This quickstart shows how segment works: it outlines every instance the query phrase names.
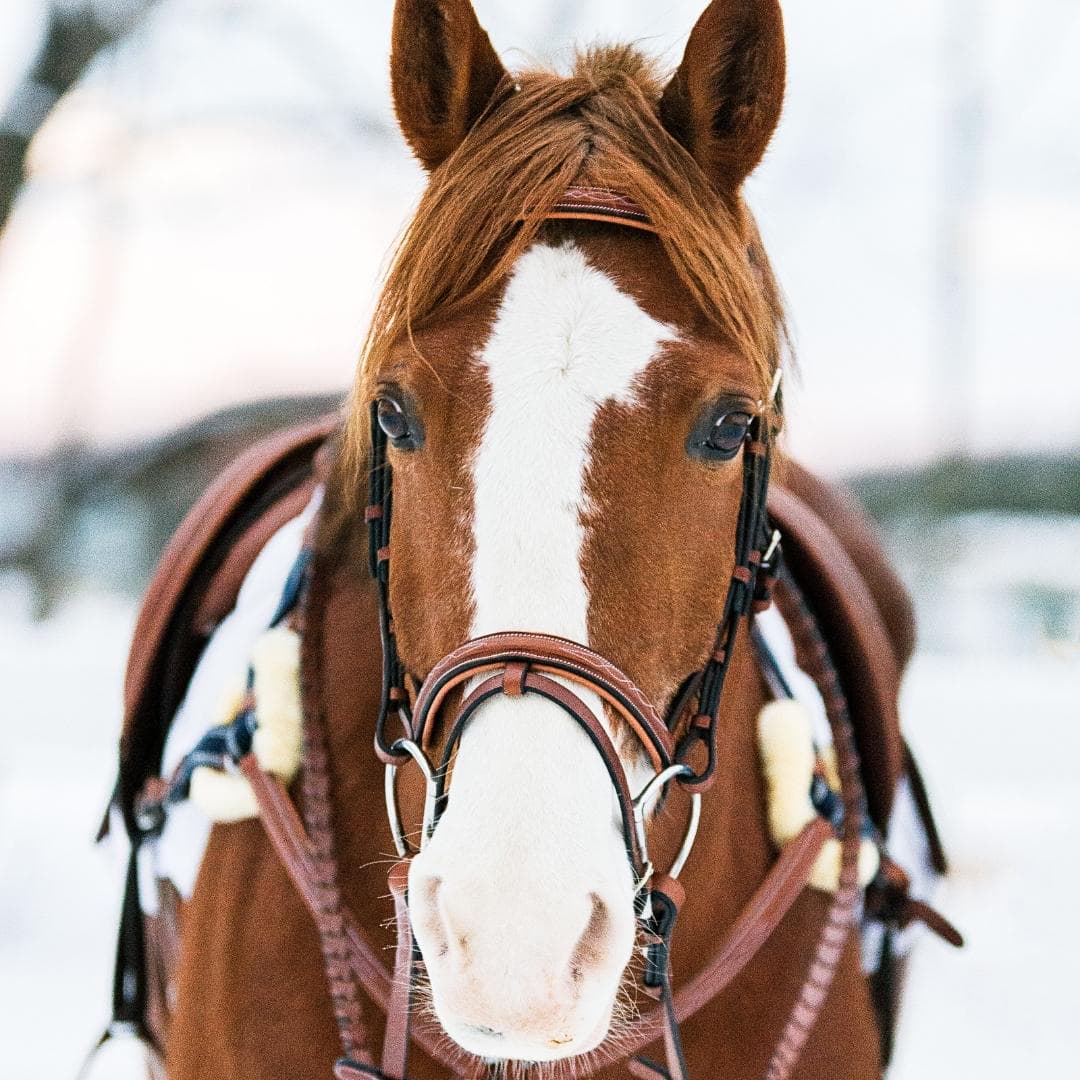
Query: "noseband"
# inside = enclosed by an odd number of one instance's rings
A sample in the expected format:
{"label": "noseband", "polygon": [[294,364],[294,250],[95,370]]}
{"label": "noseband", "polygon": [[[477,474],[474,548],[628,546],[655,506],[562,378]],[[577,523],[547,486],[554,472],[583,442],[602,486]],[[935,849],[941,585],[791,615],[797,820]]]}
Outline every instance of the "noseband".
{"label": "noseband", "polygon": [[[381,755],[387,766],[388,812],[399,855],[406,856],[408,848],[397,807],[394,780],[399,764],[397,756],[404,750],[422,769],[427,785],[422,843],[430,837],[445,807],[451,760],[469,721],[482,704],[500,695],[517,698],[532,693],[561,707],[584,730],[606,767],[620,807],[626,851],[638,885],[635,892],[643,907],[649,897],[645,887],[652,875],[644,824],[646,810],[654,795],[670,780],[691,774],[690,766],[676,761],[672,733],[652,705],[624,673],[600,655],[578,643],[551,635],[507,631],[471,640],[448,654],[434,667],[423,684],[409,719],[410,737],[400,739]],[[595,694],[634,732],[654,768],[655,776],[638,795],[633,797],[621,758],[604,725],[581,695],[581,690]],[[437,723],[453,691],[460,689],[464,695],[442,747],[437,770],[429,764]],[[690,824],[680,854],[669,875],[676,878],[692,848],[700,811],[700,794],[693,794]]]}

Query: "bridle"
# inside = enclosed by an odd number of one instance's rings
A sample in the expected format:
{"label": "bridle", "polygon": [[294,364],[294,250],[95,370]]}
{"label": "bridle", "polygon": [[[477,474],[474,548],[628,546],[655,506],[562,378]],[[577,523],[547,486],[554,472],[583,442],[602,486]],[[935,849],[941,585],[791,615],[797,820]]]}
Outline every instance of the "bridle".
{"label": "bridle", "polygon": [[[715,782],[721,698],[739,627],[750,611],[767,606],[780,535],[769,530],[766,503],[771,460],[770,401],[761,401],[743,439],[742,488],[736,526],[735,561],[723,609],[704,668],[689,678],[664,717],[629,677],[607,659],[582,644],[548,634],[508,631],[468,640],[435,664],[413,695],[408,688],[409,675],[399,655],[390,600],[391,561],[390,546],[393,488],[387,437],[378,423],[378,402],[371,402],[369,496],[365,514],[368,532],[369,568],[377,586],[383,660],[381,700],[374,741],[376,754],[384,764],[387,812],[399,857],[407,860],[415,851],[408,842],[398,806],[396,778],[401,767],[414,762],[424,777],[426,793],[420,843],[421,849],[437,827],[449,797],[448,782],[454,752],[478,707],[498,696],[538,695],[560,707],[584,732],[604,763],[617,799],[627,857],[636,879],[635,909],[646,928],[649,944],[643,982],[662,1001],[667,1015],[668,1071],[653,1065],[654,1072],[678,1080],[686,1073],[672,1002],[669,957],[671,937],[683,894],[677,879],[691,854],[700,818],[702,796]],[[690,795],[690,813],[680,849],[666,873],[659,874],[649,858],[646,819],[651,807],[671,782],[681,785]],[[544,217],[598,221],[657,232],[647,217],[628,197],[605,189],[573,188]],[[654,776],[634,794],[623,761],[600,718],[581,692],[595,695],[633,734],[652,766]],[[448,731],[439,748],[435,746],[437,729]],[[450,717],[450,703],[462,699]],[[395,721],[401,732],[389,734]]]}
{"label": "bridle", "polygon": [[[619,801],[628,858],[647,907],[646,883],[650,872],[643,823],[646,808],[667,782],[676,781],[691,793],[693,813],[683,846],[686,856],[692,846],[703,793],[714,781],[721,695],[739,625],[753,607],[767,604],[768,561],[778,553],[776,540],[769,530],[765,511],[770,457],[764,409],[753,418],[743,445],[743,482],[736,534],[736,558],[723,611],[705,668],[689,679],[664,718],[629,677],[608,660],[582,644],[552,635],[516,631],[496,633],[468,641],[440,659],[424,680],[412,704],[406,685],[407,672],[399,657],[390,604],[390,528],[393,472],[387,457],[387,441],[372,405],[370,488],[374,498],[364,512],[368,524],[370,571],[378,584],[383,682],[374,750],[386,766],[387,809],[399,856],[409,852],[397,805],[395,775],[400,767],[413,760],[423,773],[427,791],[422,838],[427,840],[447,803],[447,778],[452,757],[466,726],[481,704],[502,693],[513,698],[532,693],[553,702],[578,723],[602,758]],[[621,759],[602,723],[575,688],[593,692],[629,727],[656,773],[644,790],[634,797]],[[465,692],[436,764],[429,759],[435,729],[454,690]],[[704,746],[704,762],[696,770],[690,762],[697,744]],[[402,734],[391,739],[387,727],[396,716]],[[697,707],[688,721],[684,720],[696,695]]]}
{"label": "bridle", "polygon": [[[427,792],[421,844],[431,836],[447,801],[447,784],[452,758],[468,723],[481,705],[502,693],[513,698],[533,693],[558,705],[579,724],[605,764],[620,806],[627,856],[638,883],[635,895],[648,897],[645,887],[652,873],[644,825],[646,808],[666,783],[689,772],[688,766],[675,761],[672,735],[650,703],[626,676],[602,657],[582,645],[552,635],[506,632],[471,640],[448,654],[434,667],[422,686],[410,719],[410,737],[397,740],[390,750],[405,751],[418,765],[425,777]],[[638,795],[633,796],[618,753],[603,725],[575,688],[590,690],[613,709],[636,734],[649,756],[656,774]],[[381,754],[386,762],[388,812],[398,852],[405,857],[409,851],[396,804],[395,783],[399,762]],[[437,720],[459,687],[464,693],[446,740],[442,742],[437,768],[428,761]],[[700,811],[700,795],[693,795],[691,822],[684,840],[680,868],[692,848]]]}
{"label": "bridle", "polygon": [[[453,752],[480,706],[496,696],[538,695],[556,704],[582,728],[604,763],[617,798],[627,857],[637,883],[634,903],[647,944],[642,986],[659,1004],[622,1037],[620,1049],[632,1074],[645,1080],[688,1080],[679,1025],[710,1002],[749,964],[802,893],[821,847],[835,833],[831,824],[819,816],[786,846],[705,965],[674,991],[670,963],[671,941],[684,893],[678,878],[694,846],[704,793],[715,783],[721,698],[739,628],[750,613],[768,605],[779,558],[779,534],[770,529],[765,508],[771,462],[770,401],[763,401],[748,428],[742,447],[742,480],[732,576],[706,664],[686,680],[664,717],[625,673],[586,645],[550,635],[510,631],[469,640],[438,661],[418,687],[399,656],[390,603],[392,476],[385,437],[372,404],[369,502],[366,508],[370,569],[377,588],[382,661],[381,697],[374,738],[376,754],[384,764],[387,811],[399,858],[389,873],[398,937],[392,978],[344,903],[334,837],[328,734],[318,691],[329,574],[310,531],[274,619],[286,621],[303,639],[302,688],[304,722],[300,812],[282,781],[263,769],[251,749],[255,703],[221,734],[220,764],[238,767],[251,785],[267,835],[315,920],[344,1053],[333,1069],[338,1080],[405,1080],[411,1041],[455,1075],[483,1076],[486,1066],[464,1067],[437,1037],[411,1023],[418,950],[412,934],[407,899],[410,848],[398,808],[396,782],[400,768],[414,762],[424,776],[426,792],[420,846],[434,833],[449,796],[448,779]],[[862,816],[862,790],[845,702],[819,637],[808,652],[817,665],[838,754],[844,810],[840,882],[792,1011],[770,1058],[766,1080],[787,1080],[820,1010],[854,920],[858,902],[857,862]],[[657,232],[643,211],[625,196],[606,189],[574,188],[543,217],[599,221]],[[657,871],[649,857],[647,815],[671,783],[682,786],[691,798],[682,847],[665,871]],[[633,734],[653,769],[653,777],[636,794],[608,731],[585,697],[594,696]],[[387,1012],[383,1048],[378,1066],[369,1048],[360,988]],[[666,1048],[664,1065],[634,1055],[659,1038]],[[807,614],[805,636],[816,632]]]}

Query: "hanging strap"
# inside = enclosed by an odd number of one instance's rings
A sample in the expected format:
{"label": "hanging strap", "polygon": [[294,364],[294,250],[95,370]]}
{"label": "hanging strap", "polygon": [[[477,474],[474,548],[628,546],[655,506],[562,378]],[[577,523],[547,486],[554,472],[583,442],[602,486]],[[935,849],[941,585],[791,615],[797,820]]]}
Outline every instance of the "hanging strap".
{"label": "hanging strap", "polygon": [[145,1022],[148,995],[144,931],[138,884],[138,841],[134,841],[129,856],[122,902],[113,979],[111,1020],[84,1060],[75,1080],[87,1077],[100,1052],[110,1042],[119,1037],[133,1038],[142,1043],[149,1057],[164,1075],[159,1048]]}

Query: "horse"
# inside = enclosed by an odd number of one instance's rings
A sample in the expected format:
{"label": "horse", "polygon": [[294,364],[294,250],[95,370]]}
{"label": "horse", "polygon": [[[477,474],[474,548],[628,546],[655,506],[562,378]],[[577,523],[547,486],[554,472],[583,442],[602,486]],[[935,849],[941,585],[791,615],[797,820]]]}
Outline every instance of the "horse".
{"label": "horse", "polygon": [[[398,124],[429,179],[385,281],[344,416],[270,440],[229,470],[174,537],[144,604],[129,666],[117,805],[133,841],[113,1015],[156,1047],[155,1072],[172,1080],[268,1077],[633,1076],[866,1080],[883,1075],[895,995],[893,972],[863,973],[859,914],[879,920],[881,958],[913,915],[936,921],[884,848],[892,809],[913,791],[936,872],[945,864],[894,714],[896,686],[913,641],[909,603],[860,516],[783,454],[784,306],[742,187],[764,155],[781,113],[785,80],[783,24],[778,0],[712,0],[669,80],[633,46],[595,47],[578,55],[570,74],[506,71],[468,0],[396,0],[390,74]],[[828,753],[796,738],[800,678],[819,704]]]}

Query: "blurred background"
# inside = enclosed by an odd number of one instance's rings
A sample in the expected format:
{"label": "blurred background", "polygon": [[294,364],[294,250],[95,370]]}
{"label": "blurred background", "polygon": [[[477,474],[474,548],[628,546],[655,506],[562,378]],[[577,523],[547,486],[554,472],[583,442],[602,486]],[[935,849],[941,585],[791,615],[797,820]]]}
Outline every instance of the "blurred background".
{"label": "blurred background", "polygon": [[[332,405],[348,384],[384,260],[423,182],[397,133],[389,103],[387,65],[391,0],[1,0],[0,25],[0,731],[0,1020],[6,1075],[18,1080],[70,1078],[106,1016],[119,868],[90,843],[111,782],[123,666],[138,597],[164,540],[213,473],[260,433]],[[849,0],[787,3],[790,80],[785,120],[749,192],[789,301],[802,377],[790,392],[790,448],[819,472],[848,483],[879,523],[920,608],[921,649],[904,685],[904,720],[933,792],[954,867],[939,904],[970,938],[960,955],[929,939],[919,946],[893,1073],[904,1080],[1054,1074],[1072,1060],[1075,889],[1080,879],[1080,258],[1080,9],[1073,0],[907,0],[869,5]],[[572,41],[634,38],[674,65],[703,0],[476,0],[480,17],[511,64],[566,61]]]}

